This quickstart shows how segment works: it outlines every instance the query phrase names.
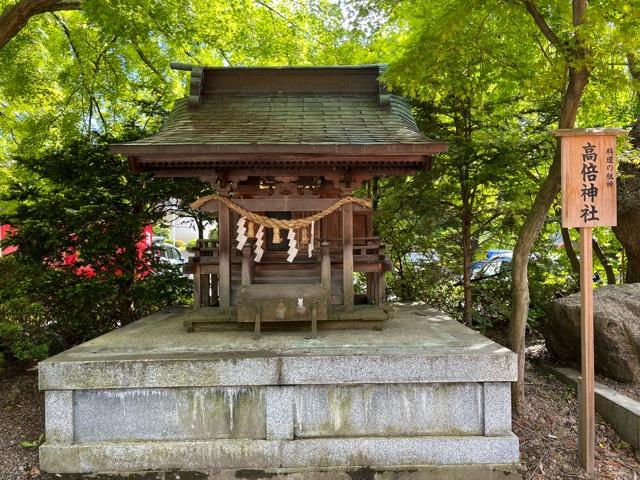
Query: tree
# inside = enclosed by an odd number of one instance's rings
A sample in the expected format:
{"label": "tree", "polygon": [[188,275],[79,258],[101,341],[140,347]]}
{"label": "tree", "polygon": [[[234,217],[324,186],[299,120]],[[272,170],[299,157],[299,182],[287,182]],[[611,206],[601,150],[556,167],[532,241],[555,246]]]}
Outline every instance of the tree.
{"label": "tree", "polygon": [[[282,2],[242,0],[236,2],[199,0],[184,2],[163,2],[103,0],[84,0],[79,11],[57,11],[34,15],[17,35],[0,49],[0,128],[0,161],[6,162],[14,152],[35,153],[50,146],[58,146],[74,138],[77,134],[90,135],[95,132],[117,136],[123,132],[123,126],[133,124],[140,128],[153,129],[175,100],[185,95],[185,74],[168,68],[171,61],[210,65],[249,65],[338,64],[351,63],[360,46],[343,25],[339,5],[324,1],[308,3],[289,0]],[[22,0],[14,6],[40,4],[45,0]],[[0,0],[0,9],[8,14],[14,5]]]}
{"label": "tree", "polygon": [[[485,248],[499,237],[506,239],[510,235],[496,235],[503,225],[513,226],[513,213],[531,190],[533,184],[523,172],[533,169],[531,151],[546,151],[548,143],[540,135],[550,123],[546,117],[534,115],[536,107],[523,94],[523,71],[533,71],[543,57],[535,46],[512,41],[526,29],[521,20],[494,15],[495,5],[476,5],[469,9],[467,2],[453,2],[445,5],[423,0],[396,9],[393,15],[401,30],[392,62],[385,78],[400,91],[420,100],[414,112],[423,120],[420,126],[427,135],[450,143],[450,152],[436,159],[434,177],[428,189],[419,189],[421,202],[427,208],[435,203],[442,208],[455,209],[455,222],[451,226],[462,262],[457,267],[461,275],[464,295],[463,321],[471,326],[473,306],[472,264],[480,247]],[[545,92],[540,97],[546,105],[549,93]],[[425,190],[438,192],[427,197]],[[429,105],[431,112],[424,112],[424,105]]]}
{"label": "tree", "polygon": [[[522,4],[554,53],[554,61],[560,67],[557,71],[564,83],[559,110],[558,128],[571,128],[575,126],[581,101],[594,69],[605,67],[612,53],[624,56],[632,46],[625,43],[623,37],[618,37],[621,31],[637,29],[637,25],[618,20],[624,15],[625,6],[614,2],[605,6],[588,8],[587,0],[572,0],[570,12],[561,6],[544,5],[557,25],[551,25],[534,0],[523,0]],[[560,151],[558,146],[547,175],[520,230],[514,250],[512,275],[513,291],[512,312],[509,336],[511,348],[518,354],[518,381],[514,386],[513,393],[514,409],[516,413],[523,413],[524,403],[525,331],[527,324],[529,305],[528,264],[532,247],[544,223],[549,210],[560,189]],[[617,20],[615,28],[610,25]]]}
{"label": "tree", "polygon": [[80,0],[20,0],[16,3],[6,7],[0,16],[0,50],[16,35],[25,27],[30,19],[35,16],[40,14],[66,10],[77,10],[81,8],[82,4]]}

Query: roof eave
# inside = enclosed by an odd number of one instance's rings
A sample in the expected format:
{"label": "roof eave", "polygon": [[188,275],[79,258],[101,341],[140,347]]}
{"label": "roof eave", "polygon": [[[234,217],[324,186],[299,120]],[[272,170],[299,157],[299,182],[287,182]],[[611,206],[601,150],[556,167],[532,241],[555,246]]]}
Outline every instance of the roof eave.
{"label": "roof eave", "polygon": [[448,144],[440,142],[431,142],[427,143],[387,144],[137,144],[133,143],[115,144],[110,145],[110,150],[114,153],[129,156],[144,156],[160,154],[206,154],[217,155],[234,154],[257,155],[266,154],[301,155],[352,155],[356,156],[377,155],[431,155],[448,152]]}

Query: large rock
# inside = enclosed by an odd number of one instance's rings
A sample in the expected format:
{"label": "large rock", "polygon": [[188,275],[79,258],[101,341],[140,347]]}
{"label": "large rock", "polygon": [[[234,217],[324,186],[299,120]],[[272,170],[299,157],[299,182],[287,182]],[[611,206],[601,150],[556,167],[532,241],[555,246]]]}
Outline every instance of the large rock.
{"label": "large rock", "polygon": [[[620,285],[608,285],[594,290],[594,319],[595,369],[604,374],[621,381],[640,383],[640,283]],[[544,333],[549,349],[563,360],[580,362],[580,294],[575,294],[553,301],[547,310],[548,318]]]}

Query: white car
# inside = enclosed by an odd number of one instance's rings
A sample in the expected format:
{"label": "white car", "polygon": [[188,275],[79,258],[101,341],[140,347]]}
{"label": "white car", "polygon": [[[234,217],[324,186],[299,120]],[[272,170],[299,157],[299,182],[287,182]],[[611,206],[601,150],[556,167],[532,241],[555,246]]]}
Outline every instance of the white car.
{"label": "white car", "polygon": [[160,262],[169,264],[177,266],[181,266],[185,264],[186,260],[182,256],[178,248],[168,243],[158,243],[153,245],[154,255],[158,258]]}

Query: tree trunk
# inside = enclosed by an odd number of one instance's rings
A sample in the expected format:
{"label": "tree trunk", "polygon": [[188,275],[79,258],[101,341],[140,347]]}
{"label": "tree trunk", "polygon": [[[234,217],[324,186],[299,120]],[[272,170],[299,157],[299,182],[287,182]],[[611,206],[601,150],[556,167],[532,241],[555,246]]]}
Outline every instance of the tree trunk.
{"label": "tree trunk", "polygon": [[39,14],[50,12],[65,10],[78,10],[82,8],[81,0],[20,0],[19,2],[6,8],[0,16],[0,50],[26,26],[30,18]]}
{"label": "tree trunk", "polygon": [[592,247],[595,254],[605,271],[607,279],[607,284],[612,285],[616,284],[616,279],[614,271],[608,260],[606,256],[600,247],[596,239],[592,237]]}
{"label": "tree trunk", "polygon": [[204,219],[200,216],[198,216],[194,218],[197,227],[198,233],[198,239],[202,240],[203,238],[204,240]]}
{"label": "tree trunk", "polygon": [[[624,248],[627,258],[627,268],[625,282],[630,283],[640,282],[640,167],[630,163],[619,163],[618,193],[617,226],[612,229],[614,234]],[[636,149],[640,149],[640,116],[630,132],[631,143]],[[640,81],[640,74],[633,63],[631,70],[634,78]],[[638,98],[640,104],[640,94]]]}
{"label": "tree trunk", "polygon": [[[513,411],[519,415],[524,413],[525,337],[529,308],[528,261],[532,247],[542,228],[549,210],[560,189],[561,159],[559,145],[547,176],[535,199],[531,209],[519,233],[514,250],[512,264],[512,312],[509,333],[510,346],[516,353],[518,357],[518,380],[512,388]],[[584,66],[579,69],[569,67],[569,77],[566,89],[562,98],[560,115],[559,128],[574,128],[575,120],[581,98],[588,81],[590,70]]]}
{"label": "tree trunk", "polygon": [[[636,283],[640,282],[640,169],[629,167],[635,170],[637,177],[631,178],[626,182],[622,179],[617,183],[620,187],[618,195],[618,219],[617,226],[612,229],[616,237],[622,245],[626,253],[627,259],[626,283]],[[621,164],[621,170],[625,167]]]}
{"label": "tree trunk", "polygon": [[561,227],[561,233],[563,240],[565,251],[568,258],[570,262],[571,267],[574,274],[579,275],[580,273],[580,264],[577,256],[573,247],[568,228]]}
{"label": "tree trunk", "polygon": [[473,323],[472,314],[473,305],[471,275],[472,252],[471,237],[471,215],[469,207],[469,194],[464,188],[464,183],[463,181],[462,202],[462,240],[463,262],[463,290],[464,294],[463,317],[463,323],[471,328]]}

